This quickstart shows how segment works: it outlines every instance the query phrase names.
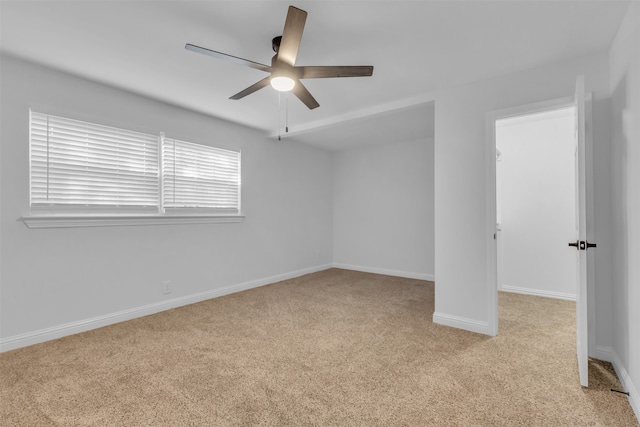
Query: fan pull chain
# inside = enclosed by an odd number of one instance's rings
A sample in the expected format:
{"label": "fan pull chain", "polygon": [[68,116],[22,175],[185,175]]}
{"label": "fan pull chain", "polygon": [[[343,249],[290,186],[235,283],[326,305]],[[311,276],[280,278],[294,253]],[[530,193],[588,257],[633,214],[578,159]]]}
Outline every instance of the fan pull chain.
{"label": "fan pull chain", "polygon": [[277,118],[278,124],[278,141],[281,141],[281,113],[280,115],[281,107],[281,92],[278,92],[278,115],[277,113],[278,120]]}
{"label": "fan pull chain", "polygon": [[[282,102],[281,97],[282,92],[278,92],[278,115],[277,113],[278,119],[278,141],[281,141],[282,129],[282,118],[281,110],[282,110],[281,106]],[[288,94],[285,94],[285,117],[284,119],[285,123],[284,125],[285,129],[285,133],[288,133],[289,129],[288,128]]]}

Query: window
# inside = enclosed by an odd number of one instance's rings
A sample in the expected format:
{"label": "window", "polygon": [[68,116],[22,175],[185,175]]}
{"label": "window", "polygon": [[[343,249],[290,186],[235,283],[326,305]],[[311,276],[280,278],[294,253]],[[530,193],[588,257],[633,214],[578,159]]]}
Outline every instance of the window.
{"label": "window", "polygon": [[158,207],[158,137],[109,127],[31,112],[30,206],[77,206]]}
{"label": "window", "polygon": [[240,201],[239,196],[240,157],[239,153],[167,138],[163,138],[162,173],[163,205],[165,209],[172,208],[205,208],[228,213],[237,213]]}
{"label": "window", "polygon": [[74,217],[101,214],[166,216],[164,215],[240,216],[240,153],[168,138],[162,134],[158,136],[43,114],[32,111],[30,115],[30,201],[32,212],[58,215],[71,212]]}

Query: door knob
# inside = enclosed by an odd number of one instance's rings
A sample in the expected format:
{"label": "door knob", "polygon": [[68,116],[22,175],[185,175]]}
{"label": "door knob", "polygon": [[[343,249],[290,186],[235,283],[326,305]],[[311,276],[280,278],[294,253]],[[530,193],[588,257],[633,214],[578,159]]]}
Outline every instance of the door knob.
{"label": "door knob", "polygon": [[577,240],[576,242],[572,242],[568,243],[568,246],[572,247],[576,247],[577,250],[585,250],[589,248],[596,247],[597,247],[597,244],[586,241]]}

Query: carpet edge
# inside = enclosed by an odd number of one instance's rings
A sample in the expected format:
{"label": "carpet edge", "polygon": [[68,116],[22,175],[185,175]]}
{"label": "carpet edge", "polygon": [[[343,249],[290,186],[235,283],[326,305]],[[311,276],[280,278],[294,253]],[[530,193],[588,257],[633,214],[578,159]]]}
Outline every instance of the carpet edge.
{"label": "carpet edge", "polygon": [[491,336],[488,323],[472,319],[435,312],[434,312],[432,317],[433,323],[465,330]]}
{"label": "carpet edge", "polygon": [[574,294],[564,293],[526,288],[515,286],[503,285],[499,291],[507,292],[516,293],[527,295],[537,296],[551,298],[566,300],[571,301],[576,301],[576,295]]}
{"label": "carpet edge", "polygon": [[335,268],[370,273],[392,276],[413,279],[431,281],[435,281],[435,275],[426,273],[408,272],[406,271],[364,266],[361,266],[334,262],[332,265]]}

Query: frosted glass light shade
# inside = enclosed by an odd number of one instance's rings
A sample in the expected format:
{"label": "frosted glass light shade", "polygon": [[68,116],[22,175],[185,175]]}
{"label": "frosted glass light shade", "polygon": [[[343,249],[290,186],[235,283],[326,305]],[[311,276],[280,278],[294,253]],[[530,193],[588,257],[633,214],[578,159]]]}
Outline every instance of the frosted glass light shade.
{"label": "frosted glass light shade", "polygon": [[275,76],[277,77],[272,77],[270,83],[273,88],[279,91],[289,91],[293,89],[295,85],[295,81],[289,77],[283,76]]}

